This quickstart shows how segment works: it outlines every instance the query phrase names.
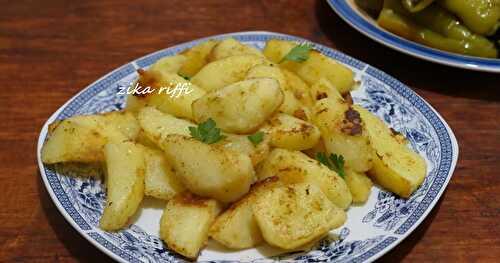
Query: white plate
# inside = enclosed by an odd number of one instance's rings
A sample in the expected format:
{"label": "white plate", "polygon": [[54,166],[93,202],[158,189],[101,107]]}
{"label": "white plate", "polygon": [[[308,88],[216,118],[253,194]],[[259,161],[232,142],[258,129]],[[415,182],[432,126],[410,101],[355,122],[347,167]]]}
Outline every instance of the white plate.
{"label": "white plate", "polygon": [[500,59],[492,59],[467,56],[461,55],[440,50],[425,46],[412,41],[407,40],[389,32],[377,25],[376,21],[357,5],[354,0],[326,0],[336,13],[351,26],[370,38],[384,45],[404,53],[411,55],[415,57],[445,65],[472,70],[500,73]]}
{"label": "white plate", "polygon": [[[331,233],[330,237],[322,241],[313,250],[300,254],[289,254],[277,256],[278,251],[265,246],[238,252],[227,252],[212,241],[199,257],[199,261],[219,262],[225,260],[240,262],[268,262],[287,259],[291,261],[310,262],[327,261],[352,262],[371,262],[393,248],[414,230],[429,213],[443,192],[452,175],[458,156],[458,146],[454,135],[446,123],[432,107],[405,85],[377,69],[339,52],[315,43],[315,48],[345,64],[353,70],[361,84],[360,88],[352,94],[355,102],[364,106],[385,120],[390,126],[406,135],[414,149],[424,156],[428,165],[428,174],[422,186],[407,200],[397,197],[375,186],[367,203],[362,206],[354,206],[348,209],[348,219],[345,225]],[[100,180],[92,179],[82,179],[63,175],[64,171],[60,170],[57,166],[45,165],[40,161],[40,150],[47,137],[47,126],[54,121],[79,114],[88,114],[122,109],[125,101],[124,95],[117,95],[118,90],[137,78],[136,69],[149,66],[161,57],[172,55],[199,42],[210,38],[204,38],[162,50],[131,62],[106,75],[80,92],[66,103],[49,118],[40,133],[37,150],[40,173],[46,187],[53,201],[61,213],[74,228],[96,247],[118,261],[125,262],[177,262],[185,260],[166,248],[158,237],[159,221],[162,211],[163,203],[150,199],[146,199],[130,227],[116,233],[105,232],[98,228],[98,223],[105,201],[105,193]],[[211,37],[218,38],[233,37],[246,44],[262,48],[267,40],[274,38],[302,41],[305,40],[287,35],[265,32],[242,32]]]}

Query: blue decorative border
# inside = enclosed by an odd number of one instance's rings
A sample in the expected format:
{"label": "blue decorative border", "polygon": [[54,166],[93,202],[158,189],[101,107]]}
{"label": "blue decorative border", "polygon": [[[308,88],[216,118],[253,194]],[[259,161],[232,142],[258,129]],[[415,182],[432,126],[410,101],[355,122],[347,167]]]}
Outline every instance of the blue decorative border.
{"label": "blue decorative border", "polygon": [[382,29],[371,23],[362,17],[350,6],[349,1],[327,0],[327,1],[340,17],[359,31],[371,38],[377,40],[390,47],[405,52],[439,63],[453,65],[460,67],[472,69],[496,72],[500,72],[500,59],[491,59],[460,55],[439,50],[432,48],[404,39]]}
{"label": "blue decorative border", "polygon": [[[379,70],[371,67],[366,67],[366,73],[387,84],[418,109],[427,118],[438,135],[442,150],[438,174],[426,196],[412,215],[394,233],[402,236],[421,220],[423,215],[436,198],[450,175],[450,171],[453,160],[453,151],[452,142],[445,125],[437,115],[424,100],[400,82]],[[118,81],[127,76],[134,73],[135,69],[132,64],[127,64],[112,72],[85,89],[72,100],[57,114],[56,119],[62,119],[72,116],[88,100]],[[81,230],[90,231],[93,229],[84,219],[69,201],[67,194],[65,193],[55,172],[45,165],[43,168],[49,184],[59,203]],[[266,41],[273,38],[277,38],[303,42],[305,39],[287,35],[263,32],[258,34],[254,33],[239,33],[216,36],[212,38],[222,38],[230,36],[244,42],[253,42]],[[135,61],[138,66],[147,67],[159,58],[176,53],[183,49],[210,38],[206,38],[180,45],[151,54]],[[316,43],[314,47],[323,53],[359,70],[365,69],[366,64],[342,53]],[[112,244],[96,232],[88,232],[85,234],[120,258],[130,262],[139,262],[141,261]],[[396,242],[402,239],[390,236],[360,256],[354,259],[355,262],[362,262],[368,260]],[[43,134],[43,142],[48,134]]]}
{"label": "blue decorative border", "polygon": [[356,263],[360,262],[364,262],[369,259],[383,250],[387,247],[391,245],[398,240],[398,238],[390,236],[385,239],[369,250],[360,256],[353,259],[351,262]]}
{"label": "blue decorative border", "polygon": [[133,262],[142,263],[142,261],[132,256],[128,253],[127,253],[122,249],[119,248],[107,240],[97,233],[95,232],[88,233],[88,235],[97,242],[105,247],[111,251],[118,256],[124,259],[128,262]]}

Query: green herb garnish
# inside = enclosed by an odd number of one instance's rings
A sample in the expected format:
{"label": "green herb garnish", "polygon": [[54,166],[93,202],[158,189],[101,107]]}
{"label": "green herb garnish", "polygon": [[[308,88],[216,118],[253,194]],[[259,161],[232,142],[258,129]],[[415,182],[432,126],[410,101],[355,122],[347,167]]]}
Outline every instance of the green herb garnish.
{"label": "green herb garnish", "polygon": [[217,142],[227,137],[225,136],[220,134],[220,129],[216,127],[216,123],[213,119],[209,118],[208,120],[204,122],[199,124],[197,128],[192,126],[188,128],[192,137],[204,143],[208,144],[212,144]]}
{"label": "green herb garnish", "polygon": [[183,73],[179,73],[177,74],[186,80],[190,81],[188,80],[192,79],[188,76],[181,74]]}
{"label": "green herb garnish", "polygon": [[264,134],[262,131],[260,131],[246,137],[251,141],[254,146],[257,146],[263,140]]}
{"label": "green herb garnish", "polygon": [[326,166],[331,170],[335,171],[340,177],[345,178],[344,163],[344,159],[342,155],[330,154],[329,158],[327,158],[326,154],[319,151],[316,155],[316,159],[321,163]]}
{"label": "green herb garnish", "polygon": [[299,45],[298,45],[293,48],[283,57],[279,63],[281,63],[286,60],[298,62],[300,63],[306,61],[309,57],[309,52],[310,52],[312,48],[312,44],[308,43],[303,43]]}

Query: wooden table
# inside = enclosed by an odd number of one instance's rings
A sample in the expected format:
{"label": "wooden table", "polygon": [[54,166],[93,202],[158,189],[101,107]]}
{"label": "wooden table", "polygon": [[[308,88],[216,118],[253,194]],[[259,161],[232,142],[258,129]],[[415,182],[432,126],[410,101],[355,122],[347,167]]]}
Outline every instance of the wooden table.
{"label": "wooden table", "polygon": [[56,0],[38,1],[2,1],[0,12],[0,80],[3,90],[0,94],[0,261],[73,262],[103,262],[112,260],[88,243],[63,219],[49,198],[39,176],[35,153],[37,137],[43,123],[58,107],[80,90],[107,72],[131,60],[162,48],[201,37],[228,32],[255,30],[275,31],[300,36],[333,47],[379,68],[406,83],[433,105],[450,124],[460,143],[460,156],[456,171],[447,190],[428,218],[398,247],[383,257],[381,261],[393,262],[401,260],[409,262],[476,262],[498,261],[500,257],[500,205],[498,194],[500,190],[500,75],[465,71],[425,62],[391,50],[364,37],[341,20],[324,1],[205,1],[162,1],[158,0],[136,1],[72,1]]}

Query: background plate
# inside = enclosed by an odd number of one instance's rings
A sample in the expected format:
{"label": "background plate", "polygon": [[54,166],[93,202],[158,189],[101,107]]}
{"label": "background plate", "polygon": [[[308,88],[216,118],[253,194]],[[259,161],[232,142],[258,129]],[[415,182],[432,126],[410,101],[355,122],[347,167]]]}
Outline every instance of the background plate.
{"label": "background plate", "polygon": [[[355,73],[361,87],[352,93],[355,102],[362,105],[380,117],[394,129],[406,135],[414,149],[424,156],[428,165],[428,174],[422,186],[407,200],[399,198],[374,186],[368,202],[362,206],[352,206],[348,211],[348,219],[345,225],[334,231],[309,252],[276,256],[281,252],[266,246],[237,252],[226,251],[214,242],[209,242],[208,247],[200,254],[199,261],[210,262],[230,261],[235,262],[269,262],[281,260],[308,262],[308,261],[371,262],[394,247],[413,231],[428,214],[443,192],[452,175],[458,156],[458,145],[452,132],[446,123],[432,107],[405,85],[377,69],[337,51],[318,44],[314,44],[316,49],[350,67]],[[104,232],[97,227],[105,201],[105,194],[101,180],[90,178],[85,179],[66,176],[69,172],[56,165],[44,165],[40,158],[40,150],[47,137],[47,126],[55,120],[64,119],[74,115],[95,113],[123,109],[126,97],[116,94],[121,88],[137,78],[136,69],[149,66],[161,57],[172,55],[199,42],[209,39],[205,38],[182,44],[156,52],[122,66],[93,83],[76,95],[53,114],[42,128],[39,138],[37,150],[40,173],[49,194],[61,213],[72,226],[90,242],[105,253],[120,262],[184,262],[184,259],[166,248],[158,237],[159,221],[164,204],[157,200],[145,198],[142,207],[134,218],[131,226],[117,233]],[[301,41],[305,39],[287,35],[267,32],[241,32],[210,37],[218,39],[232,37],[246,44],[262,48],[267,40],[274,38]]]}
{"label": "background plate", "polygon": [[473,70],[500,73],[500,59],[491,59],[460,55],[443,51],[425,46],[405,39],[395,35],[378,26],[375,20],[355,4],[355,0],[326,0],[337,14],[351,26],[370,38],[384,45],[404,53],[411,55],[415,57],[445,65]]}

